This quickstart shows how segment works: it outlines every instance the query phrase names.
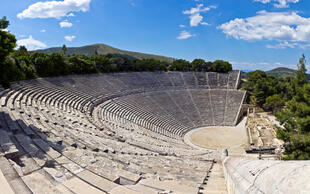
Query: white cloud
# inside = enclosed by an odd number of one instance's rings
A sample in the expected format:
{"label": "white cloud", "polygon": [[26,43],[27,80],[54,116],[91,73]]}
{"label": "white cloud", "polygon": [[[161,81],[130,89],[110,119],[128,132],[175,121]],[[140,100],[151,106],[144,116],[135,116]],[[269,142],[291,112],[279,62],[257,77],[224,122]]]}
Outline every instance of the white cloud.
{"label": "white cloud", "polygon": [[43,28],[40,32],[44,33],[45,32],[47,31],[44,29]]}
{"label": "white cloud", "polygon": [[73,41],[74,38],[75,40],[76,36],[65,36],[64,38],[68,41],[70,42]]}
{"label": "white cloud", "polygon": [[179,27],[181,28],[185,28],[186,26],[182,24],[180,24]]}
{"label": "white cloud", "polygon": [[190,33],[190,32],[184,30],[184,32],[183,30],[177,38],[177,39],[181,40],[190,38],[191,37],[195,36],[195,35]]}
{"label": "white cloud", "polygon": [[22,12],[17,15],[18,19],[29,18],[56,18],[58,19],[65,16],[69,13],[83,11],[81,12],[85,12],[89,10],[91,0],[65,0],[61,1],[50,1],[38,2],[31,5],[26,9]]}
{"label": "white cloud", "polygon": [[310,43],[310,18],[300,16],[295,12],[272,12],[260,11],[257,15],[252,17],[246,18],[237,18],[221,25],[217,28],[222,30],[226,35],[232,37],[236,39],[240,39],[248,41],[267,40],[273,40],[279,42],[280,44],[276,46],[268,46],[269,48],[274,47],[293,47],[297,46],[296,43]]}
{"label": "white cloud", "polygon": [[260,2],[264,4],[269,3],[272,1],[270,0],[253,0],[256,2]]}
{"label": "white cloud", "polygon": [[203,18],[204,17],[199,14],[194,14],[190,16],[190,26],[197,26],[202,22]]}
{"label": "white cloud", "polygon": [[63,21],[59,23],[60,27],[63,28],[69,28],[73,26],[73,24],[67,21]]}
{"label": "white cloud", "polygon": [[205,22],[200,22],[201,25],[211,25],[209,23]]}
{"label": "white cloud", "polygon": [[280,42],[280,43],[272,45],[273,44],[269,44],[265,46],[268,48],[273,49],[281,49],[290,48],[294,48],[298,47],[302,49],[308,49],[306,48],[310,47],[310,43],[303,43],[287,42]]}
{"label": "white cloud", "polygon": [[212,9],[213,9],[217,8],[214,6],[204,7],[204,5],[202,4],[198,4],[197,7],[192,8],[189,10],[187,10],[183,11],[183,14],[190,15],[189,17],[190,19],[190,26],[198,26],[199,24],[204,25],[208,25],[208,23],[204,22],[203,21],[203,15],[202,17],[201,13],[204,13]]}
{"label": "white cloud", "polygon": [[264,4],[274,2],[276,3],[272,4],[275,6],[273,7],[280,8],[285,8],[289,7],[289,4],[292,3],[297,3],[301,0],[253,0],[256,2],[260,2]]}
{"label": "white cloud", "polygon": [[274,45],[266,45],[267,48],[278,49],[293,48],[294,48],[299,45],[297,44],[299,43],[290,43],[286,41],[285,42],[276,44]]}
{"label": "white cloud", "polygon": [[17,41],[17,45],[20,46],[24,46],[29,50],[35,50],[44,48],[48,47],[44,43],[34,39],[32,36],[27,37],[29,38],[19,40]]}
{"label": "white cloud", "polygon": [[74,13],[70,13],[66,16],[69,17],[75,17],[75,14]]}

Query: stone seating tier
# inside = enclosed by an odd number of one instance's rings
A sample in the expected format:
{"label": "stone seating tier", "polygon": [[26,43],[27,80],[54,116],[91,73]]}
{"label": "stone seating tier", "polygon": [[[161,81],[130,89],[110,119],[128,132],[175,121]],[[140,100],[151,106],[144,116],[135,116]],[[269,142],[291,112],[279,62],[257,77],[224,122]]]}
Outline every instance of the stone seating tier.
{"label": "stone seating tier", "polygon": [[146,72],[68,76],[53,78],[43,78],[18,82],[13,84],[10,90],[0,90],[0,184],[9,192],[22,193],[157,193],[169,191],[195,193],[199,192],[201,185],[205,184],[214,159],[218,157],[217,153],[213,150],[199,150],[191,147],[184,143],[183,138],[184,134],[194,128],[202,126],[219,125],[234,125],[245,93],[237,90],[239,71],[233,71],[228,74],[223,74],[200,72]]}

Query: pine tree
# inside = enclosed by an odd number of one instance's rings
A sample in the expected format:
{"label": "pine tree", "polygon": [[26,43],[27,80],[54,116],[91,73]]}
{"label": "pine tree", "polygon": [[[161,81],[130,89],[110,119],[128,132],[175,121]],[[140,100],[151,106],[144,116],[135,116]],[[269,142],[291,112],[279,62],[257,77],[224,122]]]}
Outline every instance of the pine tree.
{"label": "pine tree", "polygon": [[63,56],[66,56],[67,52],[67,48],[65,44],[62,46],[61,53]]}
{"label": "pine tree", "polygon": [[305,66],[306,62],[305,55],[303,54],[301,58],[299,60],[298,69],[296,73],[296,82],[298,86],[303,86],[306,82],[307,84],[307,77],[306,72],[307,70]]}

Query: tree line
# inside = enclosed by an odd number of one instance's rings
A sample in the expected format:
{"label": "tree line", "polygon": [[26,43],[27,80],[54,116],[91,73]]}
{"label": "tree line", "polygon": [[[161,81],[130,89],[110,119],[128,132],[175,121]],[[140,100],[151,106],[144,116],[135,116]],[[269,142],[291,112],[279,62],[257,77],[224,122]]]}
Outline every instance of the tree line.
{"label": "tree line", "polygon": [[304,54],[300,59],[298,65],[297,64],[298,69],[296,73],[296,77],[278,78],[267,75],[265,72],[259,71],[250,72],[247,81],[243,83],[244,89],[248,90],[250,95],[249,101],[251,103],[273,112],[279,122],[280,120],[281,127],[277,127],[277,137],[285,142],[285,160],[310,160],[310,84],[307,79],[306,60]]}
{"label": "tree line", "polygon": [[228,62],[221,60],[217,60],[213,62],[207,62],[202,59],[196,59],[191,62],[182,59],[174,60],[171,64],[154,59],[131,59],[124,57],[110,54],[101,56],[97,55],[96,56],[76,55],[69,56],[66,54],[67,50],[66,46],[64,44],[60,53],[43,53],[28,51],[23,45],[16,49],[16,37],[5,29],[9,26],[9,23],[4,16],[0,21],[0,84],[5,88],[9,87],[10,82],[28,79],[33,79],[39,77],[46,77],[67,75],[76,74],[106,73],[115,72],[148,71],[204,71],[227,72],[232,70],[232,65]]}

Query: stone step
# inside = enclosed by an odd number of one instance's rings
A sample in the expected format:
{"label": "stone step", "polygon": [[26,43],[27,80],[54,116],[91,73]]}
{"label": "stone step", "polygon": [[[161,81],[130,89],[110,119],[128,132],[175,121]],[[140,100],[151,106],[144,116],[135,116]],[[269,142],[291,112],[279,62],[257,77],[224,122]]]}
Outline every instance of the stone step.
{"label": "stone step", "polygon": [[0,186],[1,190],[0,193],[10,194],[14,194],[14,192],[4,176],[1,170],[0,171]]}
{"label": "stone step", "polygon": [[11,140],[7,132],[1,129],[0,130],[0,144],[2,151],[7,158],[12,158],[17,155],[18,151],[18,150],[14,144]]}
{"label": "stone step", "polygon": [[106,193],[96,188],[89,184],[77,177],[75,177],[63,182],[63,185],[71,191],[75,193],[84,194],[102,194]]}
{"label": "stone step", "polygon": [[145,192],[138,192],[127,188],[122,186],[119,186],[114,188],[108,193],[111,194],[122,194],[120,193],[129,194],[141,194]]}
{"label": "stone step", "polygon": [[15,193],[19,194],[30,194],[31,192],[27,186],[26,186],[22,180],[19,175],[12,166],[12,160],[11,162],[4,157],[0,157],[0,172],[1,170],[3,174],[14,190]]}
{"label": "stone step", "polygon": [[46,176],[44,171],[43,170],[39,170],[23,177],[22,178],[25,183],[30,189],[34,194],[49,193],[62,193],[66,194],[67,193],[73,193],[69,190],[64,190],[63,186],[61,189],[61,191],[59,190],[58,189],[51,179]]}
{"label": "stone step", "polygon": [[139,193],[132,190],[121,185],[119,185],[115,183],[101,177],[87,170],[85,170],[77,174],[77,176],[86,182],[94,186],[99,189],[108,193],[116,193],[114,194],[121,193],[131,194],[135,194]]}
{"label": "stone step", "polygon": [[155,188],[149,187],[145,185],[141,184],[137,183],[139,184],[133,185],[126,185],[126,187],[132,190],[143,193],[152,194],[157,194],[163,191],[161,190],[159,190]]}
{"label": "stone step", "polygon": [[221,184],[224,182],[214,182],[212,183],[211,184],[206,186],[203,190],[209,190],[207,189],[214,190],[212,189],[221,190],[226,190],[226,185]]}
{"label": "stone step", "polygon": [[52,158],[55,159],[61,156],[61,154],[60,153],[56,151],[47,144],[47,143],[40,139],[33,139],[33,142],[40,148],[48,155]]}
{"label": "stone step", "polygon": [[207,183],[207,185],[211,186],[216,185],[224,185],[221,183],[225,183],[225,179],[223,179],[225,178],[221,179],[210,177]]}
{"label": "stone step", "polygon": [[229,193],[225,190],[216,190],[208,189],[206,190],[200,191],[201,194],[227,194]]}
{"label": "stone step", "polygon": [[220,163],[215,163],[209,174],[209,178],[206,185],[201,189],[200,189],[199,193],[204,194],[204,193],[209,194],[227,194],[226,182],[225,179],[222,164]]}
{"label": "stone step", "polygon": [[89,183],[106,192],[108,192],[112,190],[114,188],[118,186],[117,184],[101,177],[87,170],[85,170],[77,174],[77,178],[78,177],[83,180]]}
{"label": "stone step", "polygon": [[189,186],[185,184],[180,181],[173,180],[161,181],[157,179],[150,178],[148,179],[144,179],[139,182],[139,183],[148,187],[154,188],[163,191],[173,191],[176,193],[196,193],[198,192],[198,188],[193,186]]}

